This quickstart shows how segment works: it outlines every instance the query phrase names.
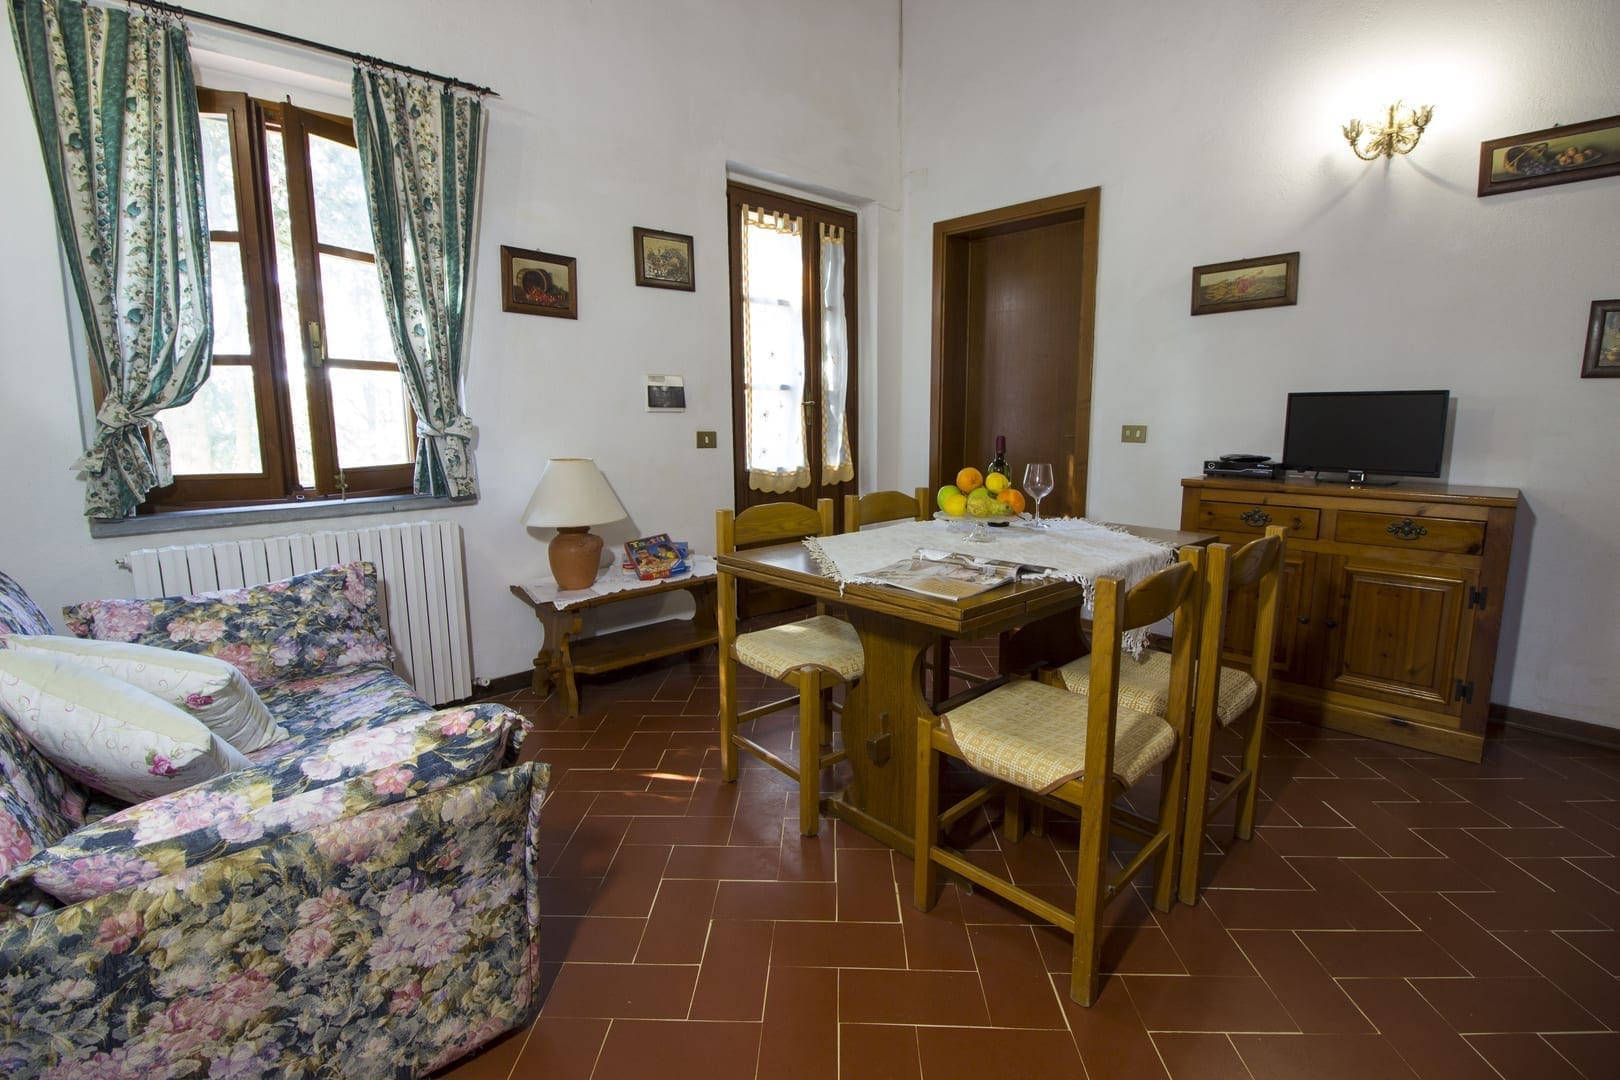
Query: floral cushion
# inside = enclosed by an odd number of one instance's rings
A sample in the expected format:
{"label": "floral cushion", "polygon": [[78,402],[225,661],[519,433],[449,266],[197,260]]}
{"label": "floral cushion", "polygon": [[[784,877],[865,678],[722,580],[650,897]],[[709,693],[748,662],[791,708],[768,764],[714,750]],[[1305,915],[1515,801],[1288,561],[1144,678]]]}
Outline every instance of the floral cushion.
{"label": "floral cushion", "polygon": [[61,771],[88,786],[129,801],[152,798],[249,765],[246,758],[189,713],[141,689],[51,653],[0,649],[0,706],[32,746]]}
{"label": "floral cushion", "polygon": [[81,637],[137,643],[218,657],[237,666],[255,687],[376,662],[390,663],[394,656],[378,612],[376,568],[371,563],[355,562],[309,573],[267,585],[188,596],[154,599],[89,601],[63,609],[71,632]]}
{"label": "floral cushion", "polygon": [[426,714],[355,730],[311,749],[127,808],[72,833],[12,871],[0,893],[1,901],[29,882],[63,902],[72,903],[175,872],[277,836],[304,831],[363,810],[414,797],[489,772],[510,760],[529,722],[503,706],[487,704]]}
{"label": "floral cushion", "polygon": [[379,664],[354,667],[337,673],[295,680],[264,687],[259,692],[262,701],[289,733],[289,738],[248,754],[251,760],[262,764],[315,745],[352,730],[434,711],[432,706],[414,692],[410,684],[387,667]]}
{"label": "floral cushion", "polygon": [[240,751],[249,752],[288,738],[288,732],[279,726],[239,669],[217,658],[134,644],[49,635],[0,635],[0,648],[50,656],[106,674],[154,695],[190,713],[206,727]]}
{"label": "floral cushion", "polygon": [[81,825],[85,819],[85,799],[81,790],[45,760],[23,737],[4,713],[0,711],[0,876]]}
{"label": "floral cushion", "polygon": [[0,572],[0,631],[12,633],[37,634],[53,634],[54,629],[48,619],[18,583],[4,572]]}
{"label": "floral cushion", "polygon": [[539,902],[535,864],[545,766],[523,765],[272,840],[43,916],[0,923],[0,1003],[0,1075],[58,1078],[191,1076],[308,1077],[340,1071],[351,1077],[424,1076],[504,1031],[529,1023],[538,1008]]}

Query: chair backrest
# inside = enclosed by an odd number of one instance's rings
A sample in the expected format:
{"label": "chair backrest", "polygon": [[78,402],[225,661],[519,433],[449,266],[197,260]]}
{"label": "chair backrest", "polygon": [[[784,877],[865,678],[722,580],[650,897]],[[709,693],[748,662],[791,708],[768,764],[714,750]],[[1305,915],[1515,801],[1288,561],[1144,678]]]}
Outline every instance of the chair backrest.
{"label": "chair backrest", "polygon": [[856,532],[866,525],[903,520],[927,521],[931,515],[931,506],[928,488],[918,487],[912,496],[896,490],[877,491],[858,496],[846,494],[844,508],[844,528],[846,532]]}
{"label": "chair backrest", "polygon": [[717,511],[717,553],[726,554],[739,550],[802,539],[806,537],[830,535],[833,531],[833,501],[822,497],[814,508],[795,502],[774,502],[751,506],[739,513],[724,508]]}
{"label": "chair backrest", "polygon": [[1206,552],[1195,545],[1180,550],[1178,561],[1127,590],[1118,578],[1098,578],[1093,609],[1085,771],[1086,776],[1113,776],[1114,726],[1117,718],[1119,673],[1123,639],[1128,631],[1144,628],[1167,618],[1173,619],[1169,704],[1165,718],[1178,734],[1177,756],[1189,730],[1192,709],[1194,664],[1200,633],[1200,613]]}
{"label": "chair backrest", "polygon": [[[1232,643],[1224,641],[1229,601],[1234,594],[1251,589],[1256,590],[1252,641],[1239,643],[1249,649],[1248,670],[1259,690],[1255,707],[1262,718],[1265,714],[1279,615],[1286,530],[1283,526],[1269,526],[1265,535],[1234,550],[1224,543],[1211,545],[1204,587],[1202,631],[1199,652],[1200,670],[1218,671],[1223,651]],[[1201,681],[1195,708],[1213,713],[1218,687],[1216,678]]]}

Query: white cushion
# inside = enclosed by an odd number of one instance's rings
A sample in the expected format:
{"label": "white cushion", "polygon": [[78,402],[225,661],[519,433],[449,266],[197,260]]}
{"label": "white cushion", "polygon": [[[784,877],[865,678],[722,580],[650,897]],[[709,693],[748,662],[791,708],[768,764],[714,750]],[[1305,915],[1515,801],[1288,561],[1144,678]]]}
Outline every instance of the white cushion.
{"label": "white cushion", "polygon": [[864,671],[864,655],[856,630],[846,621],[825,615],[739,635],[735,642],[735,652],[739,661],[750,668],[780,680],[793,669],[806,666],[821,667],[835,672],[847,682],[861,677]]}
{"label": "white cushion", "polygon": [[[1169,705],[1170,655],[1160,650],[1146,650],[1140,661],[1123,654],[1119,667],[1119,702],[1121,706],[1160,716],[1167,716]],[[1249,673],[1237,669],[1222,667],[1217,691],[1216,718],[1225,727],[1244,714],[1254,702],[1258,694],[1258,685]],[[1089,695],[1091,657],[1087,655],[1062,666],[1058,672],[1067,690],[1080,695]]]}
{"label": "white cushion", "polygon": [[290,737],[285,728],[281,728],[238,668],[218,658],[138,644],[44,635],[9,635],[0,637],[0,646],[21,652],[43,652],[106,674],[154,695],[189,712],[212,731],[243,753],[250,753]]}
{"label": "white cushion", "polygon": [[251,764],[240,752],[183,710],[143,690],[63,658],[39,652],[26,653],[0,649],[0,707],[35,748],[62,771],[89,786],[130,803],[173,792]]}
{"label": "white cushion", "polygon": [[[966,761],[981,772],[1038,793],[1047,793],[1083,774],[1089,699],[1038,682],[1015,680],[944,714],[944,726]],[[1114,775],[1129,787],[1169,757],[1176,744],[1175,730],[1163,719],[1120,706],[1115,717]]]}

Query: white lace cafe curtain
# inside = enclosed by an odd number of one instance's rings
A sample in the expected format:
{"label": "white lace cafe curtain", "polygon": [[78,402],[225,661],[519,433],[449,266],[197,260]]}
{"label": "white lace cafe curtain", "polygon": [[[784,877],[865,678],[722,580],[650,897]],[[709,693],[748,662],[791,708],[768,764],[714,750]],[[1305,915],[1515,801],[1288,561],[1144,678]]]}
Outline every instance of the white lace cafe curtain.
{"label": "white lace cafe curtain", "polygon": [[847,422],[846,398],[849,372],[848,326],[845,305],[845,230],[839,226],[820,224],[820,282],[822,305],[822,429],[823,433],[822,484],[833,484],[853,480],[854,472]]}
{"label": "white lace cafe curtain", "polygon": [[805,369],[802,299],[802,218],[742,206],[741,269],[744,295],[743,324],[744,381],[748,483],[751,489],[774,494],[793,492],[810,484],[803,414]]}

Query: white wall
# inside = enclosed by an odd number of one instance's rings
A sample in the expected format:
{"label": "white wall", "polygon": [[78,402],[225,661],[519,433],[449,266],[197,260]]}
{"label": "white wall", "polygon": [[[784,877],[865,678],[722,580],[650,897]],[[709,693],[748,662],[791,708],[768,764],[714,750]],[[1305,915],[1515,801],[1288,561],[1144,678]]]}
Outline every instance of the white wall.
{"label": "white wall", "polygon": [[[595,456],[633,518],[598,530],[611,541],[664,530],[713,550],[713,510],[732,499],[725,185],[728,162],[839,193],[862,205],[863,249],[895,248],[894,208],[898,206],[898,0],[825,0],[815,5],[760,5],[744,0],[601,0],[580,4],[355,0],[205,0],[214,13],[490,85],[503,96],[491,101],[477,294],[473,308],[466,408],[477,426],[481,503],[426,516],[454,518],[466,529],[476,676],[497,677],[526,669],[539,643],[539,625],[506,586],[546,575],[545,532],[527,533],[517,520],[548,456]],[[25,584],[49,613],[72,600],[129,593],[131,581],[112,559],[132,547],[197,541],[198,534],[92,541],[81,515],[82,488],[67,469],[82,449],[51,209],[37,143],[16,63],[0,61],[0,191],[8,257],[0,261],[0,418],[13,464],[0,471],[0,566]],[[580,318],[576,321],[502,313],[497,280],[501,243],[577,256]],[[694,234],[696,293],[634,287],[631,234],[634,225]],[[895,303],[881,317],[873,304],[897,290],[897,260],[864,268],[863,368],[896,351]],[[685,375],[689,411],[675,417],[644,413],[642,379],[647,372]],[[693,449],[698,428],[720,432],[719,450]],[[270,535],[288,527],[212,531],[215,536]],[[323,520],[292,527],[303,530],[343,526]]]}
{"label": "white wall", "polygon": [[[1521,488],[1524,494],[1493,700],[1592,723],[1620,727],[1620,592],[1610,577],[1620,557],[1620,483],[1616,479],[1620,382],[1577,378],[1590,301],[1620,296],[1620,177],[1478,199],[1474,190],[1481,141],[1620,113],[1614,46],[1620,39],[1620,7],[1611,0],[1549,0],[1534,4],[1445,0],[1375,0],[1320,5],[1268,0],[1139,4],[1034,0],[996,4],[932,0],[903,7],[904,329],[902,367],[885,384],[927,385],[931,226],[937,220],[1094,185],[1102,188],[1090,513],[1106,518],[1172,527],[1178,519],[1180,480],[1218,452],[1280,453],[1285,393],[1301,389],[1450,388],[1456,400],[1449,482]],[[1298,250],[1302,253],[1298,306],[1191,318],[1187,302],[1192,265]],[[1436,106],[1432,125],[1411,157],[1370,165],[1351,156],[1338,127],[1395,98]],[[906,484],[927,468],[927,397],[910,394],[885,433],[878,484]],[[1149,425],[1147,445],[1120,445],[1115,434],[1123,422]]]}

